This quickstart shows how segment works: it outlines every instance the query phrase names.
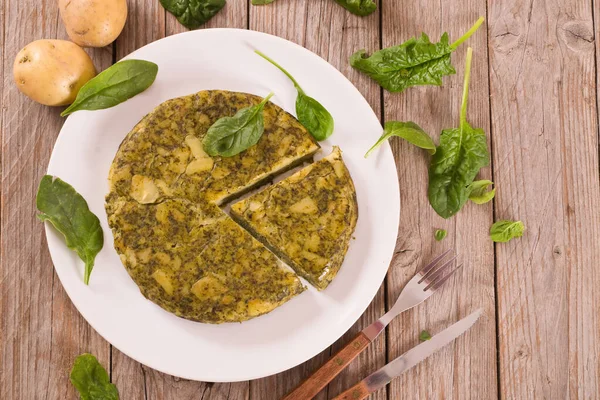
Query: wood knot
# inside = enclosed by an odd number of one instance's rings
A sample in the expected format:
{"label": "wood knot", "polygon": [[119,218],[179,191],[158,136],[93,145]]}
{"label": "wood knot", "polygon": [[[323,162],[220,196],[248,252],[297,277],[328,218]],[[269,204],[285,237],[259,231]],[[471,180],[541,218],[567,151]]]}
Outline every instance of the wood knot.
{"label": "wood knot", "polygon": [[520,33],[517,31],[505,30],[493,35],[494,47],[500,51],[507,51],[518,45],[519,45]]}
{"label": "wood knot", "polygon": [[593,30],[590,23],[583,21],[571,21],[566,23],[561,27],[559,29],[559,35],[566,45],[572,50],[577,51],[589,50],[594,48],[594,39],[595,41]]}
{"label": "wood knot", "polygon": [[563,252],[560,246],[559,247],[558,245],[553,248],[553,254],[557,256],[561,256]]}
{"label": "wood knot", "polygon": [[513,358],[514,359],[523,359],[528,357],[529,355],[527,349],[524,347],[522,347],[518,349]]}
{"label": "wood knot", "polygon": [[490,40],[493,50],[505,54],[509,53],[517,47],[525,44],[525,40],[522,36],[523,27],[515,20],[502,21],[504,22],[501,24],[494,24],[490,26]]}
{"label": "wood knot", "polygon": [[412,265],[417,260],[420,253],[421,245],[419,238],[416,233],[417,232],[405,230],[401,228],[397,240],[391,264],[391,268],[398,267],[407,267]]}

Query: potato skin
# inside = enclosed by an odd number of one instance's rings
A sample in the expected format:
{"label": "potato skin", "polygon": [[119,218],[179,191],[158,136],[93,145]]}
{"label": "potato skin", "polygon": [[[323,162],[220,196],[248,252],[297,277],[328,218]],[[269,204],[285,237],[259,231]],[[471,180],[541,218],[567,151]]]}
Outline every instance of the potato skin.
{"label": "potato skin", "polygon": [[120,34],[124,26],[127,16],[127,5],[126,0],[59,0],[59,9],[61,17],[71,40],[75,43],[83,47],[103,47],[113,42]]}
{"label": "potato skin", "polygon": [[58,40],[37,40],[24,47],[16,56],[13,67],[13,74],[16,85],[20,91],[33,100],[44,105],[55,106],[67,105],[73,102],[80,88],[97,74],[91,59],[83,49],[70,41]]}

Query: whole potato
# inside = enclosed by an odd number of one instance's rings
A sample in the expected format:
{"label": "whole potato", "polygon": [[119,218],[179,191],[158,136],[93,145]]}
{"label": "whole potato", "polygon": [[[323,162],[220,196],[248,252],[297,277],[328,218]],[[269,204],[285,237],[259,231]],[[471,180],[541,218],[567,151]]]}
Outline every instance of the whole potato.
{"label": "whole potato", "polygon": [[33,100],[45,105],[54,106],[66,105],[73,102],[80,88],[97,74],[91,59],[83,49],[70,41],[58,40],[37,40],[27,45],[18,53],[14,62],[13,71],[14,79],[19,90]]}
{"label": "whole potato", "polygon": [[124,26],[127,16],[127,5],[126,0],[59,0],[59,8],[61,17],[66,27],[67,32],[71,40],[77,44],[84,47],[102,47],[107,45],[114,41],[120,34]]}

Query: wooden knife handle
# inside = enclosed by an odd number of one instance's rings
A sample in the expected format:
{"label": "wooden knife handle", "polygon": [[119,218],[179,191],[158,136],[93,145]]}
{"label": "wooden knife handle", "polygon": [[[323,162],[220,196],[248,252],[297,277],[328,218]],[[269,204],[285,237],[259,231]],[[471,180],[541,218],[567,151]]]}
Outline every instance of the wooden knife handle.
{"label": "wooden knife handle", "polygon": [[332,400],[359,400],[364,399],[370,395],[370,391],[365,383],[361,381],[357,384],[334,398]]}
{"label": "wooden knife handle", "polygon": [[282,399],[284,400],[307,400],[311,399],[315,396],[330,382],[355,358],[369,345],[370,341],[361,331],[355,338],[347,344],[335,355],[331,358],[307,379],[295,389]]}

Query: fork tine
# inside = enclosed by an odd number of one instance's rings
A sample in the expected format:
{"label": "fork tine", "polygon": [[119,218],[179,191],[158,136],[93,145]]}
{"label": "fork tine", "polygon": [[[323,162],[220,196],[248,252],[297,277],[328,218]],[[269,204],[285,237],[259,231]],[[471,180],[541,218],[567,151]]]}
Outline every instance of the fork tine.
{"label": "fork tine", "polygon": [[431,282],[435,280],[445,269],[455,261],[458,256],[459,255],[454,255],[454,256],[450,258],[450,259],[440,266],[438,266],[432,269],[419,280],[418,283],[425,281]]}
{"label": "fork tine", "polygon": [[423,275],[425,275],[442,259],[449,253],[450,253],[452,249],[448,249],[441,254],[420,270],[417,272]]}
{"label": "fork tine", "polygon": [[444,284],[457,270],[461,268],[464,264],[461,264],[452,270],[447,274],[441,278],[429,284],[424,290],[426,290],[430,289],[434,291],[436,290]]}

